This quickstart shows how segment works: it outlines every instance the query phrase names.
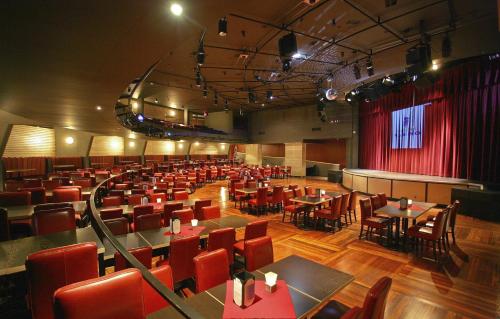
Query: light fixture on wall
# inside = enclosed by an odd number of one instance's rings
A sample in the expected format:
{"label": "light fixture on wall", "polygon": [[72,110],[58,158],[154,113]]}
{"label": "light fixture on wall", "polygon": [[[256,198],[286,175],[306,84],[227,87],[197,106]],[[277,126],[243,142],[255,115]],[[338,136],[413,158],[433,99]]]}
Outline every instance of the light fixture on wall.
{"label": "light fixture on wall", "polygon": [[138,102],[133,102],[132,104],[132,108],[135,110],[137,110],[139,105]]}
{"label": "light fixture on wall", "polygon": [[65,143],[70,145],[74,143],[74,138],[70,136],[68,136],[67,138],[66,136]]}
{"label": "light fixture on wall", "polygon": [[120,145],[119,141],[115,139],[112,139],[110,142],[110,144],[111,148],[116,149],[118,149]]}
{"label": "light fixture on wall", "polygon": [[197,141],[195,141],[194,144],[195,146],[199,146],[199,142]]}
{"label": "light fixture on wall", "polygon": [[134,141],[130,141],[128,145],[130,146],[128,147],[134,148],[135,146],[135,142]]}
{"label": "light fixture on wall", "polygon": [[131,132],[128,136],[129,138],[133,139],[137,138],[136,137],[135,133]]}
{"label": "light fixture on wall", "polygon": [[175,117],[177,113],[176,112],[175,110],[171,110],[170,109],[169,114],[171,117]]}
{"label": "light fixture on wall", "polygon": [[170,12],[176,16],[180,16],[183,12],[183,8],[180,4],[176,3],[172,3],[170,7]]}
{"label": "light fixture on wall", "polygon": [[218,32],[219,36],[226,36],[227,34],[227,18],[225,17],[221,18],[220,17],[218,24]]}
{"label": "light fixture on wall", "polygon": [[99,105],[97,105],[96,108],[97,111],[101,111],[102,109],[103,108]]}
{"label": "light fixture on wall", "polygon": [[180,144],[177,144],[178,149],[183,149],[183,145],[184,146],[182,143],[178,143]]}

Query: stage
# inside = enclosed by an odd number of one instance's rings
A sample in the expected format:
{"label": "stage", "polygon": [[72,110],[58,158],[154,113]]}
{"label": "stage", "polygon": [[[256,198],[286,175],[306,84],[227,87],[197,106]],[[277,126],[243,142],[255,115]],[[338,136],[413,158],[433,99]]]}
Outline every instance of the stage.
{"label": "stage", "polygon": [[451,202],[451,194],[452,188],[462,188],[483,189],[483,184],[469,180],[426,175],[411,174],[383,171],[364,169],[343,169],[343,176],[342,185],[347,188],[352,189],[368,194],[385,193],[388,197],[395,198],[407,197],[417,201],[431,202],[446,205]]}

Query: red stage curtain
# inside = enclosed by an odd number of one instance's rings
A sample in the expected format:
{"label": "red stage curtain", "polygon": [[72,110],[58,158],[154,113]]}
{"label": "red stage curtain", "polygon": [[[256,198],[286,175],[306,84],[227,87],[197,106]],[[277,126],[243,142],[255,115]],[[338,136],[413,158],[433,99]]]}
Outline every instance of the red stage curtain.
{"label": "red stage curtain", "polygon": [[[428,88],[418,88],[413,84],[407,84],[398,92],[390,93],[373,102],[363,102],[360,106],[360,129],[359,166],[363,168],[399,172],[471,179],[483,181],[500,182],[500,63],[498,59],[491,61],[477,60],[460,65],[446,71]],[[431,105],[426,106],[424,118],[423,147],[419,149],[391,149],[391,112],[403,108],[430,102]]]}

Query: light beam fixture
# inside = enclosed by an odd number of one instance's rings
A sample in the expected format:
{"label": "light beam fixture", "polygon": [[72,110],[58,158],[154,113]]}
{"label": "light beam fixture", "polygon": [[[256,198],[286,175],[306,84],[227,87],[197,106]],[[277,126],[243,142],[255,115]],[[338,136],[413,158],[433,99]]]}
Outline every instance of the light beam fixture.
{"label": "light beam fixture", "polygon": [[224,17],[220,19],[219,18],[218,27],[218,32],[219,36],[226,36],[227,34],[227,19],[228,18]]}

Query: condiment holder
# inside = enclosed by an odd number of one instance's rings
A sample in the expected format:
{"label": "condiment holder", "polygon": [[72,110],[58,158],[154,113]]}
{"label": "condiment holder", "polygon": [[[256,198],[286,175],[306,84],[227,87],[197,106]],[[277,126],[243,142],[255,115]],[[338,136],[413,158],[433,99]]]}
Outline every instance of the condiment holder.
{"label": "condiment holder", "polygon": [[267,292],[272,293],[276,291],[277,289],[277,279],[278,275],[276,273],[272,272],[268,272],[266,273],[265,274],[265,289]]}

